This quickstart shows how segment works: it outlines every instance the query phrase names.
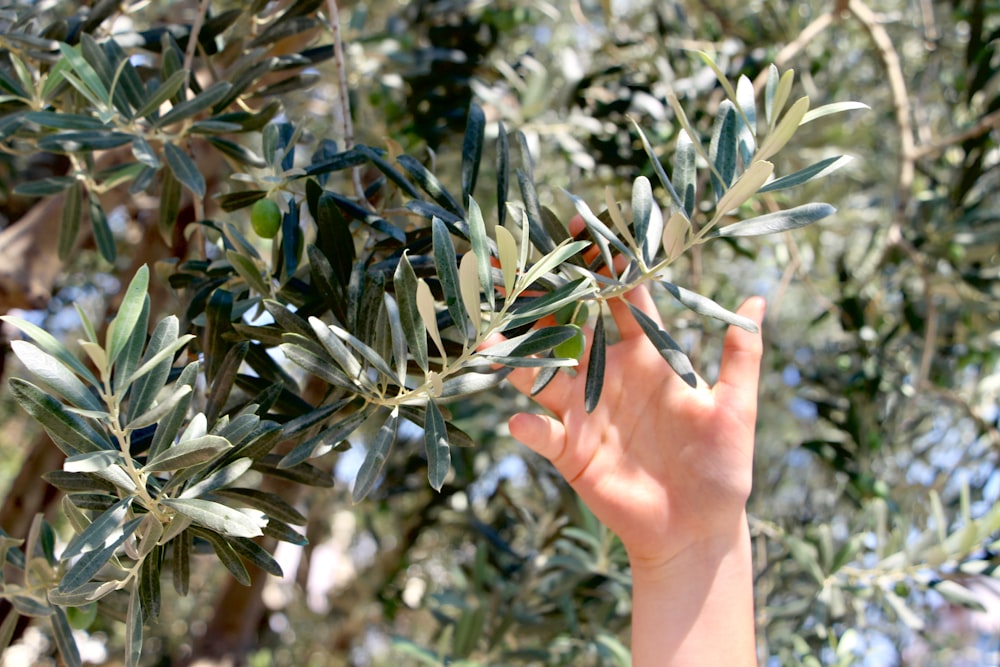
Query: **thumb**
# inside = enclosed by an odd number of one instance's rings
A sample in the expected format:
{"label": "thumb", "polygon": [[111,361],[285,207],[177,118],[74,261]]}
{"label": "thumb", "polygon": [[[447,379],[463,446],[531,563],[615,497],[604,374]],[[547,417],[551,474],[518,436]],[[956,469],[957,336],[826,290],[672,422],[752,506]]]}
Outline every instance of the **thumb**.
{"label": "thumb", "polygon": [[558,468],[558,461],[563,455],[566,445],[566,432],[562,423],[557,420],[547,416],[529,413],[518,413],[511,417],[508,423],[511,435],[537,453],[549,460]]}

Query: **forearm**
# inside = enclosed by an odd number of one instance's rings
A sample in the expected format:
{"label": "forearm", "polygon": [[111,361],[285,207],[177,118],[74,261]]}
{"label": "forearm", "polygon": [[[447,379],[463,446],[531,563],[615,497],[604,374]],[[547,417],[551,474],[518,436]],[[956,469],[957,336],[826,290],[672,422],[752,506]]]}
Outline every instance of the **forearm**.
{"label": "forearm", "polygon": [[668,563],[652,568],[633,561],[633,596],[632,647],[634,667],[701,666],[739,667],[756,665],[752,560],[749,534],[745,515],[729,537],[717,539],[701,548],[690,549]]}

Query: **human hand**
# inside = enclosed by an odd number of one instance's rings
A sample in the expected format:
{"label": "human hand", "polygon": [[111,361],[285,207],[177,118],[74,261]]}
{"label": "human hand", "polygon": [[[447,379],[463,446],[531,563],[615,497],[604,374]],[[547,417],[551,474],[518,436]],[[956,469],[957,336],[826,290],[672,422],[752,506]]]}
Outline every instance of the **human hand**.
{"label": "human hand", "polygon": [[[511,435],[551,461],[600,520],[622,539],[634,570],[656,571],[686,552],[700,553],[704,545],[746,529],[744,507],[750,492],[758,381],[762,348],[761,337],[732,326],[726,334],[718,381],[711,387],[701,378],[693,389],[671,369],[639,327],[622,299],[608,302],[620,334],[620,341],[608,347],[604,386],[598,406],[588,415],[583,406],[588,353],[583,356],[575,377],[560,372],[535,399],[555,417],[525,413],[514,415],[509,422]],[[659,316],[648,289],[640,287],[626,295],[627,300],[659,323]],[[760,325],[766,308],[762,298],[750,298],[738,311]],[[508,378],[520,390],[528,394],[538,369],[516,369]]]}

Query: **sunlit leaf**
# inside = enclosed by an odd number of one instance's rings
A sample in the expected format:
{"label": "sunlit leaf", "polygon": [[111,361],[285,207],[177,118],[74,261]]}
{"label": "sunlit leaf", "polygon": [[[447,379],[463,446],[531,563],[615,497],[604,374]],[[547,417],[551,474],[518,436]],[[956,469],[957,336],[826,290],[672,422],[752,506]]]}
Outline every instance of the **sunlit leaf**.
{"label": "sunlit leaf", "polygon": [[800,97],[789,109],[775,127],[765,138],[761,143],[755,156],[756,160],[766,160],[781,150],[794,135],[800,125],[803,118],[808,111],[810,102],[808,97]]}
{"label": "sunlit leaf", "polygon": [[752,333],[759,333],[759,327],[750,319],[732,312],[726,309],[711,299],[682,287],[663,280],[662,283],[670,294],[680,303],[694,312],[737,326]]}
{"label": "sunlit leaf", "polygon": [[256,537],[262,535],[261,529],[266,522],[265,518],[257,511],[258,516],[253,516],[252,511],[240,511],[219,503],[203,499],[162,499],[162,503],[189,518],[196,524],[223,535],[238,537]]}
{"label": "sunlit leaf", "polygon": [[139,585],[134,585],[129,596],[125,620],[125,661],[126,667],[138,667],[142,651],[143,629],[144,622],[142,605],[140,601]]}
{"label": "sunlit leaf", "polygon": [[629,302],[629,308],[640,327],[674,371],[691,387],[697,387],[697,377],[689,358],[683,352],[679,345],[655,322],[647,315]]}
{"label": "sunlit leaf", "polygon": [[719,219],[728,212],[739,207],[757,192],[772,174],[774,167],[772,163],[764,161],[758,161],[753,163],[718,201],[713,218],[713,222]]}
{"label": "sunlit leaf", "polygon": [[518,257],[518,251],[517,244],[512,233],[502,225],[496,225],[495,232],[499,256],[506,293],[511,296],[516,290],[517,285]]}
{"label": "sunlit leaf", "polygon": [[118,549],[138,527],[142,520],[137,518],[125,523],[113,533],[113,538],[103,547],[84,552],[68,569],[61,580],[58,587],[61,592],[71,592],[90,582],[93,578],[108,562],[115,554]]}
{"label": "sunlit leaf", "polygon": [[139,320],[143,310],[146,298],[149,279],[148,265],[142,265],[136,272],[124,294],[112,327],[109,328],[108,339],[108,357],[109,363],[114,363],[128,342]]}
{"label": "sunlit leaf", "polygon": [[[59,655],[67,667],[82,667],[82,659],[74,638],[72,628],[67,618],[65,610],[59,607],[55,607],[50,618],[54,640],[59,651]],[[8,615],[17,617],[15,614]]]}
{"label": "sunlit leaf", "polygon": [[433,295],[427,283],[422,279],[418,279],[416,291],[416,305],[427,332],[439,350],[442,359],[446,358],[447,356],[437,325],[436,309]]}
{"label": "sunlit leaf", "polygon": [[56,399],[33,384],[17,378],[13,378],[8,382],[11,394],[22,408],[45,428],[64,452],[68,455],[113,448],[107,436],[92,427],[82,418],[70,412]]}
{"label": "sunlit leaf", "polygon": [[167,163],[177,180],[184,185],[194,194],[198,197],[204,197],[206,190],[206,182],[198,167],[185,151],[172,143],[168,142],[163,145],[164,154]]}
{"label": "sunlit leaf", "polygon": [[443,416],[434,401],[428,400],[426,408],[426,418],[424,424],[424,432],[425,446],[428,463],[428,478],[430,484],[436,491],[440,491],[450,469],[451,456],[447,430]]}
{"label": "sunlit leaf", "polygon": [[709,157],[714,168],[711,172],[711,178],[716,199],[720,199],[731,185],[736,171],[738,144],[737,133],[737,115],[735,107],[729,100],[724,100],[720,105],[717,112],[709,148]]}
{"label": "sunlit leaf", "polygon": [[240,584],[244,586],[250,586],[252,581],[244,564],[229,541],[214,531],[192,527],[192,532],[210,543],[218,558]]}
{"label": "sunlit leaf", "polygon": [[841,156],[827,158],[802,169],[782,177],[777,178],[761,187],[758,192],[762,193],[782,190],[797,186],[814,179],[827,176],[853,160],[851,156]]}
{"label": "sunlit leaf", "polygon": [[[158,127],[164,127],[189,118],[211,107],[224,98],[230,92],[231,84],[227,81],[218,81],[194,97],[178,104],[157,119],[154,124]],[[172,144],[166,143],[165,148]]]}
{"label": "sunlit leaf", "polygon": [[848,111],[857,110],[871,110],[870,106],[861,102],[845,101],[825,105],[812,109],[805,114],[800,121],[800,125],[802,125],[827,116]]}
{"label": "sunlit leaf", "polygon": [[380,473],[386,462],[392,446],[395,440],[399,417],[399,411],[398,407],[391,410],[378,430],[373,441],[369,445],[363,462],[357,474],[352,492],[352,498],[355,503],[359,502],[369,494],[377,481]]}
{"label": "sunlit leaf", "polygon": [[714,231],[713,236],[742,237],[770,234],[799,228],[833,214],[837,210],[832,206],[825,203],[811,203],[790,209],[760,216],[732,224]]}
{"label": "sunlit leaf", "polygon": [[148,118],[159,111],[160,107],[168,100],[175,96],[187,80],[189,73],[187,70],[178,70],[161,83],[151,92],[141,108],[137,110],[135,115],[138,117]]}
{"label": "sunlit leaf", "polygon": [[32,343],[17,340],[10,343],[10,348],[29,371],[39,380],[41,384],[67,400],[76,407],[94,411],[101,411],[105,408],[93,392],[85,386],[71,370],[57,358],[43,351]]}
{"label": "sunlit leaf", "polygon": [[217,455],[231,448],[231,443],[223,437],[205,434],[201,436],[185,440],[160,452],[142,468],[148,472],[161,472],[172,471],[190,467],[211,460]]}
{"label": "sunlit leaf", "polygon": [[428,367],[427,344],[426,340],[425,327],[418,304],[418,280],[405,252],[401,257],[394,273],[393,282],[396,298],[399,308],[399,315],[410,352],[416,362],[426,374]]}

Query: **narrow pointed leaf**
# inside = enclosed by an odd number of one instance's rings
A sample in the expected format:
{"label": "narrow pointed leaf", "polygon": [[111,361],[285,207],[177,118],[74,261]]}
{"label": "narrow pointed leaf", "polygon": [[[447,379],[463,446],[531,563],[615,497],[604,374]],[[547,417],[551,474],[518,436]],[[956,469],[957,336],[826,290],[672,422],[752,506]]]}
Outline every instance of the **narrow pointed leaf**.
{"label": "narrow pointed leaf", "polygon": [[252,582],[251,578],[244,564],[228,540],[211,530],[192,528],[193,532],[210,543],[218,558],[240,584],[244,586],[250,586]]}
{"label": "narrow pointed leaf", "polygon": [[63,551],[60,557],[62,561],[67,562],[82,554],[92,551],[103,549],[115,543],[122,536],[122,527],[126,521],[128,510],[134,498],[128,497],[117,502],[91,523],[85,530],[73,537]]}
{"label": "narrow pointed leaf", "polygon": [[158,111],[164,102],[175,96],[184,84],[187,79],[189,72],[186,70],[178,70],[161,83],[151,92],[141,108],[136,111],[136,117],[148,118]]}
{"label": "narrow pointed leaf", "polygon": [[114,263],[117,256],[117,250],[114,237],[109,225],[106,215],[96,195],[91,192],[88,198],[89,217],[95,242],[102,257],[109,263]]}
{"label": "narrow pointed leaf", "polygon": [[759,327],[750,319],[730,311],[709,298],[677,285],[664,281],[662,283],[670,294],[680,303],[694,312],[723,321],[741,328],[751,333],[759,333]]}
{"label": "narrow pointed leaf", "polygon": [[418,280],[405,252],[403,253],[394,273],[393,282],[396,298],[399,308],[399,315],[410,352],[419,366],[426,373],[428,369],[428,359],[425,326],[417,302]]}
{"label": "narrow pointed leaf", "polygon": [[342,419],[336,421],[316,436],[299,444],[295,447],[279,461],[278,467],[284,469],[291,468],[314,456],[319,455],[320,450],[327,450],[336,446],[345,440],[361,426],[371,415],[371,411],[365,407],[349,413]]}
{"label": "narrow pointed leaf", "polygon": [[163,145],[164,154],[167,163],[177,180],[185,186],[195,195],[200,198],[205,197],[206,187],[206,182],[198,167],[186,152],[172,143],[168,142]]}
{"label": "narrow pointed leaf", "polygon": [[721,198],[732,183],[736,168],[738,143],[737,134],[737,116],[734,105],[729,100],[725,100],[721,103],[717,113],[709,149],[709,156],[714,167],[711,173],[713,188],[717,199]]}
{"label": "narrow pointed leaf", "polygon": [[[178,104],[161,116],[155,123],[157,127],[163,127],[189,118],[211,107],[226,96],[232,86],[228,81],[218,81],[194,97]],[[171,144],[167,143],[165,147]]]}
{"label": "narrow pointed leaf", "polygon": [[78,378],[74,373],[55,357],[43,351],[32,343],[17,340],[10,343],[11,349],[22,363],[43,385],[62,397],[78,408],[94,411],[103,411],[104,407],[94,394]]}
{"label": "narrow pointed leaf", "polygon": [[396,436],[399,418],[399,411],[398,407],[391,411],[378,431],[373,441],[369,446],[366,456],[358,472],[352,492],[352,498],[355,503],[359,502],[369,494],[377,481],[379,475],[386,462]]}
{"label": "narrow pointed leaf", "polygon": [[386,317],[389,323],[390,334],[396,373],[396,381],[402,388],[405,384],[409,356],[407,346],[407,337],[404,330],[397,303],[390,293],[386,292],[383,296]]}
{"label": "narrow pointed leaf", "polygon": [[[157,422],[157,426],[148,453],[148,458],[153,458],[174,442],[187,415],[192,396],[190,391],[182,395],[180,399],[170,412]],[[199,365],[198,361],[193,361],[184,368],[174,385],[175,389],[186,385],[193,388],[198,373]]]}
{"label": "narrow pointed leaf", "polygon": [[741,75],[738,81],[736,93],[738,97],[735,101],[741,114],[738,134],[740,155],[745,167],[751,164],[756,147],[755,137],[757,130],[755,91],[752,83],[748,77]]}
{"label": "narrow pointed leaf", "polygon": [[[329,327],[334,334],[342,339],[375,369],[391,380],[396,380],[396,373],[379,353],[349,332],[333,325]],[[362,377],[367,379],[367,375],[362,374]]]}
{"label": "narrow pointed leaf", "polygon": [[490,310],[493,311],[495,307],[495,298],[489,239],[481,209],[475,200],[471,197],[467,198],[470,240],[477,263],[477,270],[480,284]]}
{"label": "narrow pointed leaf", "polygon": [[[82,667],[82,658],[74,638],[72,627],[63,608],[55,606],[50,617],[53,635],[60,656],[67,667]],[[8,615],[16,617],[15,613],[9,611]]]}
{"label": "narrow pointed leaf", "polygon": [[5,322],[18,329],[26,335],[41,349],[57,359],[81,377],[89,384],[96,387],[101,384],[89,369],[81,362],[57,339],[51,334],[40,327],[24,319],[12,316],[0,316],[0,321]]}
{"label": "narrow pointed leaf", "polygon": [[429,286],[423,279],[418,279],[417,283],[416,298],[416,304],[427,333],[435,344],[439,351],[442,359],[447,358],[447,354],[443,344],[437,324],[436,310],[434,298]]}
{"label": "narrow pointed leaf", "polygon": [[309,317],[309,323],[320,342],[348,377],[359,382],[364,374],[362,365],[337,335],[332,331],[332,327],[315,317]]}
{"label": "narrow pointed leaf", "polygon": [[528,356],[545,352],[576,335],[577,330],[574,326],[564,325],[559,325],[537,329],[480,350],[480,354],[484,356]]}
{"label": "narrow pointed leaf", "polygon": [[445,188],[434,174],[429,171],[423,164],[411,156],[403,154],[399,156],[396,160],[410,175],[417,183],[436,203],[460,217],[464,215],[464,209]]}
{"label": "narrow pointed leaf", "polygon": [[136,272],[129,285],[122,300],[109,335],[108,350],[108,361],[113,364],[126,346],[141,316],[145,303],[149,279],[148,265],[142,265]]}
{"label": "narrow pointed leaf", "polygon": [[436,491],[440,491],[450,468],[451,458],[447,431],[444,418],[434,401],[428,400],[424,425],[425,446],[428,463],[428,479],[430,484]]}
{"label": "narrow pointed leaf", "polygon": [[795,172],[775,179],[761,187],[758,192],[762,193],[782,190],[797,186],[814,179],[827,176],[853,160],[851,156],[842,155],[827,158]]}
{"label": "narrow pointed leaf", "polygon": [[753,163],[718,201],[713,218],[713,224],[728,212],[739,207],[751,197],[757,193],[773,172],[774,166],[771,162],[759,161]]}
{"label": "narrow pointed leaf", "polygon": [[438,279],[444,293],[445,303],[453,322],[463,337],[468,337],[469,329],[468,320],[462,300],[455,249],[449,232],[443,221],[434,217],[432,224],[434,259]]}
{"label": "narrow pointed leaf", "polygon": [[334,386],[354,392],[358,391],[358,385],[325,357],[318,354],[308,347],[291,343],[284,343],[278,347],[284,355],[292,362],[321,379]]}
{"label": "narrow pointed leaf", "polygon": [[[775,79],[774,92],[770,95],[771,99],[767,103],[769,114],[768,121],[769,127],[773,128],[781,115],[790,94],[794,81],[794,70],[788,70]],[[777,75],[777,69],[775,69],[773,74]],[[770,78],[768,87],[770,90]]]}
{"label": "narrow pointed leaf", "polygon": [[460,291],[464,307],[474,332],[478,332],[482,317],[480,293],[480,282],[477,261],[474,253],[469,252],[464,255],[459,265],[458,275]]}
{"label": "narrow pointed leaf", "polygon": [[820,118],[839,113],[855,110],[871,110],[870,106],[861,102],[845,101],[824,105],[808,111],[801,119],[800,126]]}
{"label": "narrow pointed leaf", "polygon": [[603,313],[599,312],[595,323],[588,360],[587,374],[585,384],[584,400],[585,410],[589,415],[597,406],[603,389],[606,361],[606,340]]}
{"label": "narrow pointed leaf", "polygon": [[83,194],[79,181],[75,180],[67,190],[61,215],[61,222],[59,234],[58,255],[61,261],[67,261],[73,253],[78,235],[80,222],[82,215],[82,202]]}
{"label": "narrow pointed leaf", "polygon": [[284,576],[280,565],[271,554],[255,542],[246,538],[235,538],[229,541],[229,543],[236,553],[245,560],[271,575],[279,578]]}
{"label": "narrow pointed leaf", "polygon": [[70,412],[56,399],[33,384],[17,378],[12,378],[9,382],[9,389],[12,395],[26,412],[41,424],[65,453],[74,454],[114,448],[106,436],[93,427],[82,418]]}
{"label": "narrow pointed leaf", "polygon": [[472,103],[469,108],[462,150],[462,170],[461,168],[463,201],[467,203],[473,194],[477,180],[479,168],[481,162],[486,120],[483,110],[479,105]]}
{"label": "narrow pointed leaf", "polygon": [[778,123],[776,127],[771,131],[760,145],[754,159],[758,160],[766,160],[781,150],[795,134],[803,118],[809,109],[809,97],[802,97],[793,104]]}
{"label": "narrow pointed leaf", "polygon": [[217,494],[226,498],[234,499],[241,504],[260,510],[269,517],[294,525],[305,525],[309,519],[277,494],[252,488],[232,487],[219,489]]}
{"label": "narrow pointed leaf", "polygon": [[713,236],[740,237],[770,234],[795,229],[812,223],[836,212],[834,207],[825,203],[811,203],[790,209],[760,216],[733,224],[719,229],[714,232]]}
{"label": "narrow pointed leaf", "polygon": [[505,220],[509,189],[509,139],[502,122],[498,126],[497,153],[496,163],[497,171],[497,212],[498,218],[497,227],[503,227]]}
{"label": "narrow pointed leaf", "polygon": [[518,253],[517,244],[512,233],[502,225],[497,225],[495,229],[496,239],[504,283],[505,290],[508,296],[515,293],[517,285],[516,277],[518,269]]}
{"label": "narrow pointed leaf", "polygon": [[630,303],[628,305],[636,321],[659,352],[675,372],[691,387],[697,387],[697,377],[690,360],[677,343],[647,315]]}
{"label": "narrow pointed leaf", "polygon": [[60,592],[69,593],[89,583],[94,577],[108,562],[115,554],[118,549],[138,527],[143,519],[136,518],[124,524],[116,535],[115,539],[105,547],[96,549],[83,553],[69,568],[61,580],[58,587]]}
{"label": "narrow pointed leaf", "polygon": [[248,513],[239,511],[217,502],[201,499],[162,499],[162,503],[181,514],[189,518],[196,524],[223,535],[235,537],[256,537],[263,534],[261,529],[264,524],[264,519],[259,520],[251,517]]}
{"label": "narrow pointed leaf", "polygon": [[212,459],[217,455],[231,448],[231,443],[223,437],[212,435],[204,435],[183,441],[161,452],[154,458],[147,462],[143,469],[148,472],[162,472],[178,470],[203,463]]}
{"label": "narrow pointed leaf", "polygon": [[142,648],[144,618],[143,617],[143,606],[140,601],[139,585],[134,585],[129,596],[125,622],[126,626],[125,641],[125,660],[126,667],[139,667]]}

